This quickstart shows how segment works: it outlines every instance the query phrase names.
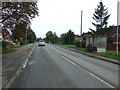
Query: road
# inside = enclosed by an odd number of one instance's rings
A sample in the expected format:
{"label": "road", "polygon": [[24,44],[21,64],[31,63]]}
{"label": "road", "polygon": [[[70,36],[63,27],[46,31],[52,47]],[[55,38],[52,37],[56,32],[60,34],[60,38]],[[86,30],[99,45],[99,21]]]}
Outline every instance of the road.
{"label": "road", "polygon": [[94,58],[83,55],[79,53],[74,52],[69,50],[64,49],[58,46],[48,44],[45,46],[36,46],[31,56],[25,69],[23,69],[14,82],[11,87],[12,88],[117,88],[118,86],[118,65],[108,62],[104,61]]}

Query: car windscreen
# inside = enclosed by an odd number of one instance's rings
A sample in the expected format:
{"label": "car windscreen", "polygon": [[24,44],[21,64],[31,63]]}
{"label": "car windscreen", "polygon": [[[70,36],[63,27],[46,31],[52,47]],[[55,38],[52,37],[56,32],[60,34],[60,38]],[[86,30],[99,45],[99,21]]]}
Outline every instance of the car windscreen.
{"label": "car windscreen", "polygon": [[39,40],[39,42],[44,42],[44,40]]}

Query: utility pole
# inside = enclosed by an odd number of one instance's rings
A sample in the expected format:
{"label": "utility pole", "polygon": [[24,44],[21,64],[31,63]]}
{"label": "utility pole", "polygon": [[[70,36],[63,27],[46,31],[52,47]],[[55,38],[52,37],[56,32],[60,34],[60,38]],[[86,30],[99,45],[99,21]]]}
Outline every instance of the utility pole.
{"label": "utility pole", "polygon": [[[83,11],[81,10],[81,21],[80,32],[80,38],[81,40],[79,40],[82,41],[82,21],[83,16],[82,15],[83,15]],[[80,48],[82,45],[82,43],[80,42]]]}
{"label": "utility pole", "polygon": [[82,15],[83,11],[81,9],[81,23],[80,32],[81,37],[82,35]]}
{"label": "utility pole", "polygon": [[117,34],[116,47],[116,51],[118,55],[118,31],[119,27],[118,29],[119,22],[119,17],[120,19],[119,15],[120,11],[120,5],[119,7],[120,1],[118,0],[117,3]]}

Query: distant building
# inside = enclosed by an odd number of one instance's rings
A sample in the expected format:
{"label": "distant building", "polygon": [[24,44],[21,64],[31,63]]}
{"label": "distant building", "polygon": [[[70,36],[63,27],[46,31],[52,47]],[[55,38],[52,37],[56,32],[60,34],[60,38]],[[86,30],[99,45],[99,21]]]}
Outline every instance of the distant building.
{"label": "distant building", "polygon": [[80,40],[80,36],[79,35],[75,35],[75,40],[81,41]]}
{"label": "distant building", "polygon": [[75,40],[80,40],[78,41],[82,40],[86,40],[88,36],[88,33],[83,33],[82,36],[76,35],[75,36]]}

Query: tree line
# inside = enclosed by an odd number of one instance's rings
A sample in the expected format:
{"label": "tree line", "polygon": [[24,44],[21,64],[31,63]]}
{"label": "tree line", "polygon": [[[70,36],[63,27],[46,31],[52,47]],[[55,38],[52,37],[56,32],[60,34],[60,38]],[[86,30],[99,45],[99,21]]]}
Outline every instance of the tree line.
{"label": "tree line", "polygon": [[71,30],[67,31],[69,32],[63,33],[61,34],[59,38],[55,32],[53,33],[52,31],[48,31],[46,34],[46,37],[44,39],[46,43],[50,43],[57,44],[55,43],[68,44],[74,44],[74,40],[75,36],[74,32]]}

